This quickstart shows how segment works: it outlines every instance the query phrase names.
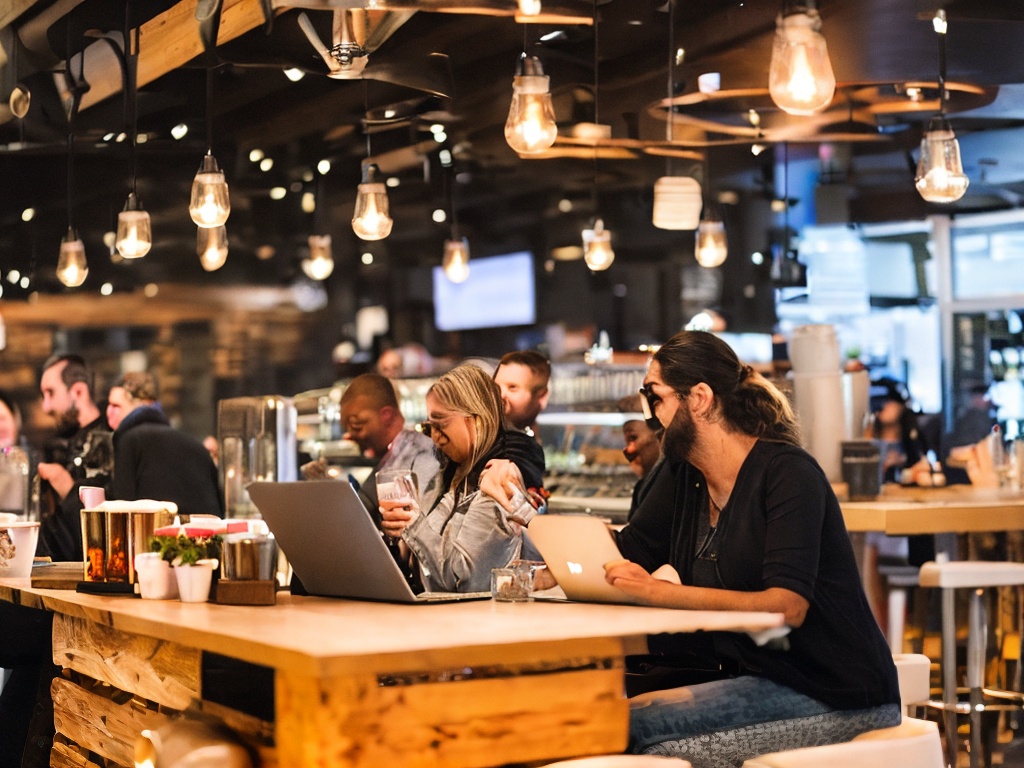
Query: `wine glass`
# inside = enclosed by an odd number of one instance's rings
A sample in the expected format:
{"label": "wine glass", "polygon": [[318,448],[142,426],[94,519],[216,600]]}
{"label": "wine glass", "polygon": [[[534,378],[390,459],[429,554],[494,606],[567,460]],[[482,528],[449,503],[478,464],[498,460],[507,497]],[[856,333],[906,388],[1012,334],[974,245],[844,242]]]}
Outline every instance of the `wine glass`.
{"label": "wine glass", "polygon": [[410,506],[415,513],[419,511],[418,492],[418,487],[416,475],[411,469],[391,469],[377,471],[375,478],[379,505],[391,508]]}

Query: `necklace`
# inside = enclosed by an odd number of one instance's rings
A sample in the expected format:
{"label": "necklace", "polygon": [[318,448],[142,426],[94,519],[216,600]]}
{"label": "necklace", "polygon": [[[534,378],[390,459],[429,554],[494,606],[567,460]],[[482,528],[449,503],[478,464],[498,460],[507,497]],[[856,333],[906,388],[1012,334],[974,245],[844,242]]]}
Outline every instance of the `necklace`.
{"label": "necklace", "polygon": [[721,507],[719,507],[711,497],[709,492],[708,498],[709,510],[709,524],[712,532],[716,530],[717,524],[721,514]]}
{"label": "necklace", "polygon": [[696,556],[697,560],[704,559],[716,560],[716,554],[710,551],[718,530],[718,524],[721,510],[708,494],[708,527],[703,540],[697,549]]}

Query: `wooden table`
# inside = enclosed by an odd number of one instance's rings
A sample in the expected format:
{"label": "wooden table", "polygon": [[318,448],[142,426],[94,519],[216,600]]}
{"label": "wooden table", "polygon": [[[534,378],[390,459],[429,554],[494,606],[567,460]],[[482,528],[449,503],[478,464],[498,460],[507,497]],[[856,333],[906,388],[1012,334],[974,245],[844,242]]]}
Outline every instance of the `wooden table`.
{"label": "wooden table", "polygon": [[[627,703],[623,695],[624,656],[643,651],[647,634],[707,630],[754,631],[782,625],[782,614],[690,611],[573,603],[499,603],[491,601],[409,606],[280,595],[277,606],[245,607],[143,600],[31,588],[27,580],[0,580],[0,599],[54,611],[54,660],[74,673],[53,683],[56,729],[73,742],[119,765],[132,766],[132,742],[143,728],[158,729],[174,711],[197,705],[222,719],[259,753],[263,765],[285,768],[322,768],[398,766],[490,766],[624,750],[628,739]],[[274,715],[271,723],[208,701],[204,689],[203,656],[212,652],[273,670]],[[65,744],[56,744],[50,758],[54,766],[82,765]],[[94,685],[96,680],[111,684],[113,689]]]}
{"label": "wooden table", "polygon": [[841,502],[841,507],[846,526],[851,533],[875,531],[893,535],[993,532],[1024,530],[1024,496],[999,490],[975,489],[970,486],[952,486],[944,488],[901,488],[887,485],[878,499],[873,501]]}

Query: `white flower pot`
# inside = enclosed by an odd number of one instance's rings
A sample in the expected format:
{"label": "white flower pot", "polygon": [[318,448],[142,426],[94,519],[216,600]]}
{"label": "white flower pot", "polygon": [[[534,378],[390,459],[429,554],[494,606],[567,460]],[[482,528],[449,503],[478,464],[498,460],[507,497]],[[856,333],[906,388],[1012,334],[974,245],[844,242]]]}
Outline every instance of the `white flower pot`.
{"label": "white flower pot", "polygon": [[212,575],[218,564],[217,559],[201,559],[194,565],[177,565],[173,567],[178,588],[179,597],[182,602],[206,602],[209,596],[212,580]]}
{"label": "white flower pot", "polygon": [[153,552],[136,554],[134,562],[134,567],[138,580],[141,597],[145,599],[177,599],[179,595],[176,575],[169,562],[162,559],[159,553]]}

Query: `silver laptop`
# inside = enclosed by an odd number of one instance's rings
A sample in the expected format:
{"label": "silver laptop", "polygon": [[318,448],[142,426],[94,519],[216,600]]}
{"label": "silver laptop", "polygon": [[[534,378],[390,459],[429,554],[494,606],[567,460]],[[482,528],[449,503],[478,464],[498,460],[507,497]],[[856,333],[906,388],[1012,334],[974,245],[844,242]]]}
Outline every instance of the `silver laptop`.
{"label": "silver laptop", "polygon": [[255,482],[247,486],[250,496],[306,590],[313,595],[406,603],[443,602],[489,599],[491,593],[458,593],[436,592],[415,595],[386,545],[379,530],[351,485],[344,481],[320,480],[292,482]]}
{"label": "silver laptop", "polygon": [[599,519],[585,514],[549,514],[535,516],[530,522],[528,530],[529,538],[536,547],[567,598],[573,601],[634,604],[637,600],[612,586],[605,579],[605,564],[622,558],[611,532],[606,523]]}

